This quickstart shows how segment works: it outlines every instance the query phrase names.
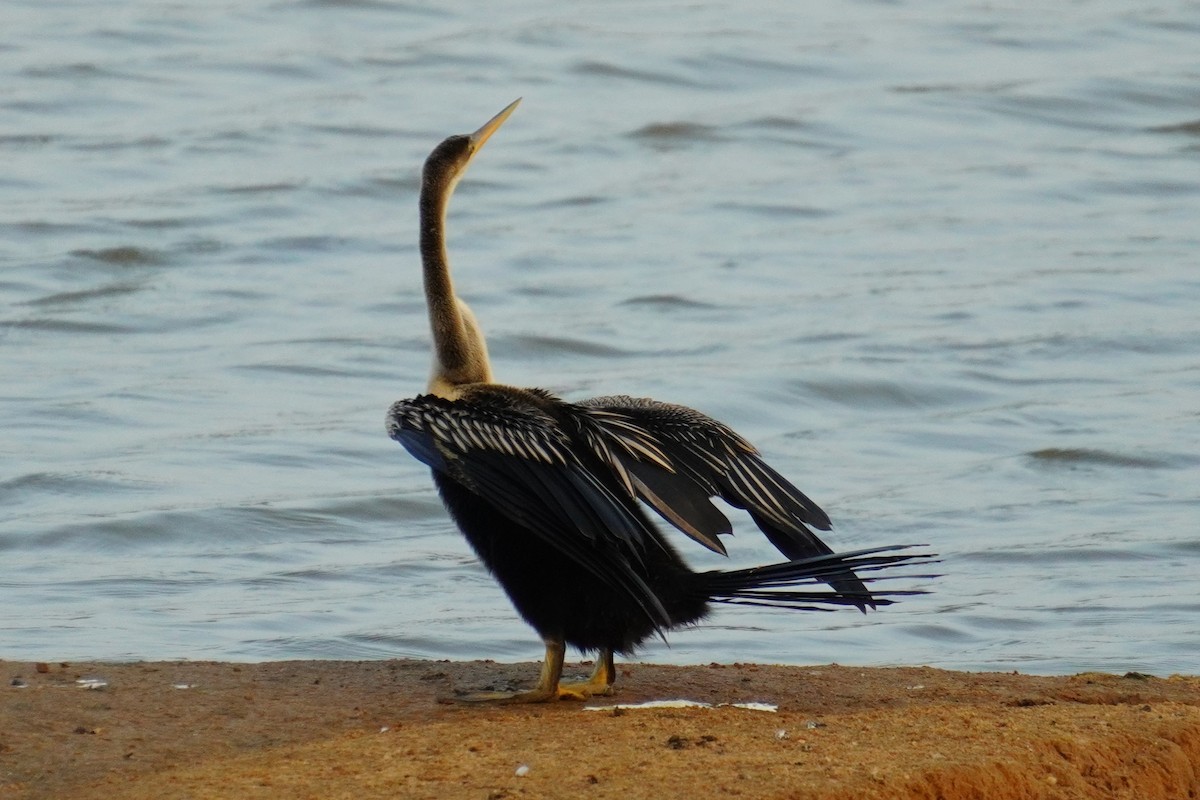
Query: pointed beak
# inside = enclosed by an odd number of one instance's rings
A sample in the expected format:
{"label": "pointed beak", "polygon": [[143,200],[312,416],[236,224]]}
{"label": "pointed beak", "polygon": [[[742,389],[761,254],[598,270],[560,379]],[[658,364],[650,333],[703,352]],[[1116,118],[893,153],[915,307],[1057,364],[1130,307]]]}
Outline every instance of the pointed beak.
{"label": "pointed beak", "polygon": [[473,152],[477,152],[484,144],[507,119],[521,102],[521,98],[518,98],[476,131],[469,136]]}

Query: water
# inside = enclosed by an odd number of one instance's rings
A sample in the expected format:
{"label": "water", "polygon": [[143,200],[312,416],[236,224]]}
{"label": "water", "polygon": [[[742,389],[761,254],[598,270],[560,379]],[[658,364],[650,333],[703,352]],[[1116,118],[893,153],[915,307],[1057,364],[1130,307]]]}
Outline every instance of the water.
{"label": "water", "polygon": [[[648,646],[642,657],[662,662],[907,663],[1062,674],[1086,669],[1197,672],[1200,604],[1200,272],[1197,267],[1200,178],[1200,12],[1194,4],[1083,3],[1055,7],[868,3],[798,9],[793,4],[612,6],[587,11],[531,0],[480,16],[471,5],[346,2],[104,5],[7,3],[0,28],[0,430],[0,657],[22,659],[540,658],[540,647],[448,523],[423,468],[382,433],[386,405],[422,390],[430,362],[415,250],[415,187],[422,158],[444,135],[472,130],[518,95],[526,100],[463,181],[452,213],[451,248],[459,284],[487,330],[499,378],[580,397],[621,391],[694,405],[734,425],[831,513],[836,548],[927,541],[946,557],[935,593],[873,615],[722,611],[711,624]],[[731,557],[739,567],[774,559],[772,548],[740,517]],[[720,559],[688,546],[694,566],[713,567]]]}

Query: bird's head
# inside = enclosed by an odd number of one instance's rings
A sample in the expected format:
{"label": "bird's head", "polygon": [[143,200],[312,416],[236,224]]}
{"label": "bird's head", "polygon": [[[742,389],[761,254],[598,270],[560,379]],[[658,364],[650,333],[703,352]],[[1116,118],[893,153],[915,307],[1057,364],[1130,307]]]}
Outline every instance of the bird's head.
{"label": "bird's head", "polygon": [[450,136],[438,145],[431,153],[425,163],[423,174],[424,183],[430,188],[439,187],[448,194],[464,173],[472,160],[486,142],[507,119],[522,101],[518,98],[480,128],[473,133]]}

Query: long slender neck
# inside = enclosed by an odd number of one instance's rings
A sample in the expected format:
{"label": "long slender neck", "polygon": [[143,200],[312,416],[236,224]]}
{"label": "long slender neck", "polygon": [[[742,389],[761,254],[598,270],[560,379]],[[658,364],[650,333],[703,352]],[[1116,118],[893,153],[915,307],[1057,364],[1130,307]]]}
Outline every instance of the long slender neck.
{"label": "long slender neck", "polygon": [[429,392],[451,398],[457,396],[456,387],[471,383],[491,382],[492,378],[485,341],[468,306],[455,295],[445,245],[445,221],[448,202],[454,188],[454,181],[435,175],[426,177],[422,187],[419,207],[420,229],[420,252],[423,266],[424,286],[434,345],[434,365],[429,384]]}

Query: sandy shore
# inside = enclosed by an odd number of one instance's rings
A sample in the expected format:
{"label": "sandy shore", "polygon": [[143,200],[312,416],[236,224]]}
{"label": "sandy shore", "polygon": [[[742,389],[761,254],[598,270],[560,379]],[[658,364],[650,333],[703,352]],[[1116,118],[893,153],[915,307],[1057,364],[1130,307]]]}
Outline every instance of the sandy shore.
{"label": "sandy shore", "polygon": [[[1200,677],[1086,674],[1067,677],[959,673],[927,668],[621,665],[618,696],[585,704],[594,707],[687,697],[716,707],[586,710],[582,703],[507,707],[438,702],[459,690],[524,684],[536,675],[537,665],[409,661],[362,662],[45,664],[0,661],[0,798],[566,798],[713,797],[853,799],[956,798],[1187,798],[1200,793]],[[777,704],[775,712],[719,705],[745,702]]]}

